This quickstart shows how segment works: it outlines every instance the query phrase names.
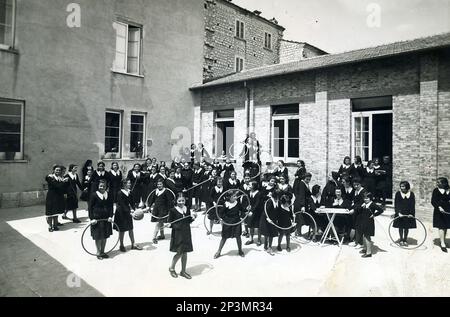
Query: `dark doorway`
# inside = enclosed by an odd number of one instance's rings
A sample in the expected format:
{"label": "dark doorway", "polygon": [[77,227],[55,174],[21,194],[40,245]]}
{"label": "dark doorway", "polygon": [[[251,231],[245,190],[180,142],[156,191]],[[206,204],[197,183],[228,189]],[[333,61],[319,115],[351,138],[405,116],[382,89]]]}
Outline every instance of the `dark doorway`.
{"label": "dark doorway", "polygon": [[234,143],[234,121],[225,121],[221,122],[216,122],[217,130],[217,136],[216,134],[217,142],[217,148],[216,155],[219,157],[225,155],[230,159],[230,149]]}
{"label": "dark doorway", "polygon": [[379,158],[381,161],[384,156],[388,156],[392,159],[392,147],[393,125],[393,117],[392,113],[388,113],[384,114],[373,114],[372,123],[372,142],[373,140],[372,157],[375,158]]}

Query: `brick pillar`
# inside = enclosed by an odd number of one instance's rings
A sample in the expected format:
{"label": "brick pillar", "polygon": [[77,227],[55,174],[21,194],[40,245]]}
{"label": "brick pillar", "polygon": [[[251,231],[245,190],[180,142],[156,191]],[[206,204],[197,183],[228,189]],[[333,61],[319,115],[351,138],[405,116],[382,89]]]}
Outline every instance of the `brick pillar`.
{"label": "brick pillar", "polygon": [[434,54],[428,54],[421,57],[420,62],[420,95],[419,124],[419,147],[420,167],[418,172],[419,176],[419,195],[420,205],[428,207],[430,203],[432,190],[434,189],[437,176],[438,178],[437,159],[438,133],[438,88],[439,58]]}
{"label": "brick pillar", "polygon": [[204,147],[211,156],[213,155],[213,145],[214,139],[213,141],[214,129],[214,111],[203,111],[201,115],[201,142],[203,143]]}

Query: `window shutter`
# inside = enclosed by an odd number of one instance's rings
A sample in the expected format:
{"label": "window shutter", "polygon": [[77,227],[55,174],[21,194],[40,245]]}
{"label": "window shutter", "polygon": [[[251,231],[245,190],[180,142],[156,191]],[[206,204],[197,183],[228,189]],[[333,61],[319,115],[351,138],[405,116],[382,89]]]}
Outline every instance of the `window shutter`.
{"label": "window shutter", "polygon": [[115,58],[113,67],[115,71],[126,72],[127,70],[127,52],[128,44],[127,46],[128,38],[128,25],[123,23],[118,22],[114,22],[113,26],[116,31],[116,41]]}

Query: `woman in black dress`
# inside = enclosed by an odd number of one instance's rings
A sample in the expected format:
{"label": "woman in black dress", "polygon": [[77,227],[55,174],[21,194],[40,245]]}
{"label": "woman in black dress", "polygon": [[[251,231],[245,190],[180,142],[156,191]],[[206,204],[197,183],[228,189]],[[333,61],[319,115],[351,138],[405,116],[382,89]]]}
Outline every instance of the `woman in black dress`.
{"label": "woman in black dress", "polygon": [[157,188],[157,183],[159,176],[158,172],[157,167],[153,165],[151,168],[150,174],[145,178],[145,184],[147,188],[146,188],[144,197],[145,199],[146,200],[151,192]]}
{"label": "woman in black dress", "polygon": [[90,200],[89,199],[91,191],[92,180],[92,176],[94,172],[93,169],[88,169],[87,172],[86,176],[83,178],[82,185],[82,192],[80,196],[80,200],[88,202]]}
{"label": "woman in black dress", "polygon": [[[207,204],[207,211],[211,208],[216,206],[218,200],[223,193],[224,191],[223,183],[223,179],[219,177],[215,182],[212,182],[213,186],[210,189],[210,199],[208,203]],[[217,219],[217,214],[215,209],[211,209],[208,215],[208,218],[210,222],[210,229],[207,233],[207,236],[211,234],[213,229],[213,225],[219,221],[218,217]],[[223,204],[223,199],[222,202],[219,202],[219,205]]]}
{"label": "woman in black dress", "polygon": [[371,193],[375,193],[376,189],[376,177],[377,177],[375,172],[374,165],[373,161],[369,161],[366,168],[364,169],[363,176],[363,185],[366,190]]}
{"label": "woman in black dress", "polygon": [[[159,218],[152,217],[151,221],[156,224],[153,237],[153,243],[157,244],[159,240],[165,240],[164,229],[164,224],[167,220],[164,217],[168,216],[169,209],[173,207],[174,200],[175,198],[171,192],[164,187],[164,181],[160,179],[157,183],[157,188],[155,192],[149,197],[148,206],[149,208],[154,204],[153,208],[152,215]],[[159,231],[160,235],[157,237]]]}
{"label": "woman in black dress", "polygon": [[224,185],[225,189],[227,190],[234,189],[238,189],[240,186],[240,182],[237,178],[237,174],[236,171],[232,171],[230,174],[230,177]]}
{"label": "woman in black dress", "polygon": [[[222,220],[222,238],[217,252],[214,256],[215,260],[221,256],[221,252],[228,238],[236,238],[238,248],[238,252],[239,256],[244,257],[245,255],[242,249],[242,242],[241,238],[242,230],[242,226],[240,225],[231,226],[227,225],[223,222],[230,224],[235,224],[241,221],[241,219],[245,217],[245,210],[239,202],[237,198],[238,192],[230,192],[226,198],[225,206],[219,209],[220,214],[219,214]],[[248,216],[251,216],[250,212]],[[250,205],[249,208],[248,210],[250,210]]]}
{"label": "woman in black dress", "polygon": [[87,160],[84,165],[82,169],[82,175],[83,179],[87,174],[87,171],[90,170],[94,171],[93,167],[93,163],[92,160]]}
{"label": "woman in black dress", "polygon": [[97,163],[97,170],[93,172],[92,178],[91,179],[90,196],[93,196],[98,189],[99,184],[101,181],[105,181],[106,185],[109,186],[109,175],[110,174],[105,171],[105,163],[101,161]]}
{"label": "woman in black dress", "polygon": [[196,210],[200,210],[201,208],[201,185],[199,185],[202,181],[204,172],[203,168],[200,167],[199,163],[195,163],[193,166],[194,170],[192,176],[192,185],[196,187],[191,190],[192,192],[192,196],[194,197],[195,209]]}
{"label": "woman in black dress", "polygon": [[225,182],[230,178],[231,174],[231,172],[235,171],[234,165],[232,164],[230,159],[228,158],[227,157],[226,162],[223,167],[223,169],[224,173],[223,178]]}
{"label": "woman in black dress", "polygon": [[[279,206],[277,212],[278,212],[277,221],[277,225],[281,227],[286,228],[292,226],[294,218],[294,214],[292,210],[292,193],[284,192],[281,197],[279,201]],[[291,230],[283,230],[279,229],[278,244],[277,251],[282,252],[281,244],[284,235],[286,238],[286,251],[291,253],[290,244],[290,238]]]}
{"label": "woman in black dress", "polygon": [[128,231],[131,242],[131,250],[143,250],[139,245],[135,245],[134,233],[133,228],[133,214],[136,207],[133,202],[131,191],[132,184],[131,180],[122,180],[122,189],[117,194],[117,208],[114,217],[114,222],[117,226],[119,230],[120,252],[126,252],[126,249],[124,245],[124,237],[126,232]]}
{"label": "woman in black dress", "polygon": [[364,166],[362,160],[363,159],[359,156],[356,156],[354,162],[351,166],[349,173],[352,180],[357,178],[362,179],[364,176]]}
{"label": "woman in black dress", "polygon": [[400,237],[399,244],[403,246],[409,246],[407,241],[408,237],[409,229],[413,229],[417,228],[416,220],[412,217],[415,217],[415,197],[414,193],[410,191],[410,185],[408,181],[404,181],[400,183],[400,191],[397,192],[395,196],[395,218],[397,218],[394,222],[393,225],[394,228],[398,228]]}
{"label": "woman in black dress", "polygon": [[450,227],[450,189],[448,179],[442,177],[437,180],[437,188],[434,189],[432,196],[431,203],[434,207],[433,220],[433,227],[439,229],[439,235],[441,246],[441,250],[447,254],[447,247],[445,242],[447,231]]}
{"label": "woman in black dress", "polygon": [[264,210],[264,214],[261,216],[260,223],[260,227],[261,233],[264,237],[264,248],[270,255],[274,255],[272,248],[273,238],[278,236],[278,229],[272,223],[277,223],[278,219],[278,214],[277,210],[279,206],[279,200],[281,192],[279,190],[275,189],[271,194],[269,199],[264,202],[263,208],[267,208],[267,216]]}
{"label": "woman in black dress", "polygon": [[298,160],[297,162],[297,166],[298,168],[295,174],[295,179],[301,179],[304,174],[306,174],[307,171],[305,166],[305,162],[302,160]]}
{"label": "woman in black dress", "polygon": [[246,242],[246,245],[250,245],[254,243],[254,239],[253,238],[256,230],[258,231],[257,235],[258,239],[257,242],[257,246],[260,246],[262,244],[260,227],[261,218],[264,211],[263,209],[264,207],[263,193],[258,190],[258,181],[250,181],[251,188],[248,194],[250,200],[251,212],[252,216],[249,216],[247,223],[250,233],[250,240]]}
{"label": "woman in black dress", "polygon": [[[91,197],[89,211],[89,217],[91,221],[91,235],[96,244],[97,252],[97,258],[100,260],[110,257],[105,252],[105,248],[107,240],[112,234],[113,212],[113,205],[112,196],[106,191],[107,185],[105,180],[99,180],[98,189]],[[108,220],[106,221],[98,221],[100,220]]]}
{"label": "woman in black dress", "polygon": [[122,172],[120,170],[119,165],[116,161],[111,164],[111,169],[109,173],[109,178],[110,182],[109,187],[109,192],[112,196],[113,202],[117,204],[117,199],[118,194],[121,189],[123,178]]}
{"label": "woman in black dress", "polygon": [[289,183],[289,173],[287,168],[283,160],[279,160],[281,161],[278,161],[278,166],[274,174],[275,174],[279,181],[281,177],[283,177],[285,178],[287,183]]}
{"label": "woman in black dress", "polygon": [[339,178],[341,178],[345,176],[346,175],[350,175],[351,167],[352,167],[351,162],[351,158],[348,156],[347,155],[344,159],[343,163],[340,167],[338,173]]}
{"label": "woman in black dress", "polygon": [[145,178],[143,173],[141,173],[141,165],[137,163],[133,165],[133,170],[128,171],[127,179],[131,180],[132,182],[132,186],[131,190],[132,194],[133,202],[136,206],[143,205],[144,201],[144,187]]}
{"label": "woman in black dress", "polygon": [[48,190],[46,198],[46,218],[49,228],[48,227],[49,232],[58,231],[58,215],[65,213],[65,197],[68,180],[63,178],[62,177],[62,170],[60,166],[53,166],[53,173],[46,177],[46,181],[48,185]]}
{"label": "woman in black dress", "polygon": [[178,276],[175,271],[175,267],[178,261],[181,259],[182,267],[180,274],[183,278],[189,279],[193,278],[186,272],[187,260],[187,253],[192,252],[193,250],[191,232],[190,224],[197,218],[195,213],[191,215],[190,211],[185,204],[185,198],[183,194],[179,194],[177,198],[177,204],[175,207],[170,209],[168,221],[173,224],[169,225],[172,229],[170,245],[170,251],[176,253],[172,261],[169,271],[172,277],[177,278]]}
{"label": "woman in black dress", "polygon": [[69,172],[65,177],[67,180],[67,191],[66,206],[64,214],[62,218],[68,221],[67,212],[72,210],[73,216],[73,223],[78,223],[82,222],[77,218],[77,210],[79,206],[78,203],[78,192],[77,188],[83,191],[83,187],[80,181],[77,172],[79,167],[71,163],[69,166]]}

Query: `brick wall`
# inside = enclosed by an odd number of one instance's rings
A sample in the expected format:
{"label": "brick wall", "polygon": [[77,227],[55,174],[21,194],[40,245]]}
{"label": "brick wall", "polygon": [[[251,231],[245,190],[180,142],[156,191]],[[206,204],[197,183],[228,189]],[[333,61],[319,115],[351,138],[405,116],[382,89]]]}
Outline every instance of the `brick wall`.
{"label": "brick wall", "polygon": [[214,123],[214,111],[202,111],[201,118],[201,142],[203,143],[204,147],[211,156],[213,152],[213,145]]}
{"label": "brick wall", "polygon": [[329,129],[328,133],[329,169],[331,171],[337,171],[343,162],[343,158],[346,156],[351,156],[351,103],[350,99],[337,99],[335,100],[329,100]]}
{"label": "brick wall", "polygon": [[324,53],[308,44],[294,41],[282,40],[280,47],[280,63],[287,63],[301,60],[317,56],[324,55]]}

